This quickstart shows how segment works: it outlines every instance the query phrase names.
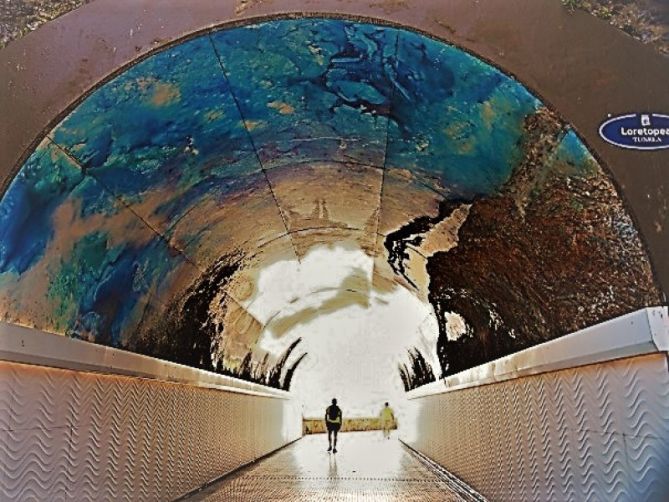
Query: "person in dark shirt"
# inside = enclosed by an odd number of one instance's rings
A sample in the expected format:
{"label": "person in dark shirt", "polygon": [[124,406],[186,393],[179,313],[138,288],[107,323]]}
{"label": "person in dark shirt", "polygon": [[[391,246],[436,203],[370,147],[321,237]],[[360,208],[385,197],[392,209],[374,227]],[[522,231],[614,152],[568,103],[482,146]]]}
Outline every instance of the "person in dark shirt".
{"label": "person in dark shirt", "polygon": [[333,398],[332,403],[325,411],[325,422],[328,433],[328,437],[329,447],[327,451],[337,452],[336,446],[337,442],[337,434],[341,427],[343,421],[341,409],[337,405],[337,399]]}

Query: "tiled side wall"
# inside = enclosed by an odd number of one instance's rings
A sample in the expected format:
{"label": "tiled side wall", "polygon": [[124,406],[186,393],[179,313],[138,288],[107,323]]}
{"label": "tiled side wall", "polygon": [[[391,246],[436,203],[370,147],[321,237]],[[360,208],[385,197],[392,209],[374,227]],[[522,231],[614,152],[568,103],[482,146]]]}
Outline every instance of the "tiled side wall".
{"label": "tiled side wall", "polygon": [[405,441],[443,466],[493,501],[633,501],[669,501],[669,375],[666,354],[654,354],[526,377],[488,385],[441,393],[413,400],[417,420],[415,432],[403,434]]}
{"label": "tiled side wall", "polygon": [[0,500],[171,500],[217,477],[276,449],[301,436],[301,415],[291,400],[225,391],[138,378],[97,374],[4,362],[0,362]]}

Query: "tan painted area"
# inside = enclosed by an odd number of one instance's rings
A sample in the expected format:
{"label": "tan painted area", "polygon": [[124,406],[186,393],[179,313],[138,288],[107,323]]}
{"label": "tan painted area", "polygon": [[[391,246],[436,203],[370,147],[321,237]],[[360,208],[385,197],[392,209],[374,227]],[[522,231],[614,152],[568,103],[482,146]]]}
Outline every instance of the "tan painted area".
{"label": "tan painted area", "polygon": [[469,133],[470,123],[465,117],[462,117],[462,121],[454,121],[442,130],[443,135],[448,138],[459,138],[459,142],[456,149],[459,154],[466,155],[471,153],[475,145]]}
{"label": "tan painted area", "polygon": [[0,291],[0,318],[4,321],[48,331],[56,331],[53,320],[48,314],[52,310],[45,308],[44,302],[46,297],[46,287],[49,278],[43,273],[39,274],[32,272],[21,276],[20,285],[17,276],[7,276],[2,278],[3,286]]}
{"label": "tan painted area", "polygon": [[381,211],[378,232],[385,235],[397,230],[408,222],[420,216],[428,216],[433,217],[438,214],[439,203],[443,197],[423,184],[414,174],[404,169],[393,168],[386,170],[381,201]]}
{"label": "tan painted area", "polygon": [[[223,201],[212,197],[205,199],[174,225],[170,232],[172,242],[177,248],[184,249],[203,269],[224,255],[245,256],[255,253],[258,248],[286,233],[279,210],[262,174],[254,174],[255,180],[252,187],[229,195]],[[197,242],[191,239],[197,235]]]}
{"label": "tan painted area", "polygon": [[294,107],[287,103],[279,101],[271,101],[267,106],[275,110],[281,114],[286,115],[293,114],[295,110],[294,111]]}
{"label": "tan painted area", "polygon": [[257,284],[260,273],[265,267],[269,267],[278,262],[296,260],[295,253],[291,241],[291,237],[285,235],[277,239],[256,249],[253,253],[244,258],[240,263],[241,267],[231,280],[227,290],[235,299],[248,307],[248,304],[253,301],[257,293]]}
{"label": "tan painted area", "polygon": [[458,233],[462,225],[466,221],[471,204],[462,204],[459,208],[455,209],[451,215],[438,223],[429,231],[425,235],[425,239],[417,249],[424,256],[428,257],[439,251],[448,251],[457,245],[458,241]]}
{"label": "tan painted area", "polygon": [[262,324],[242,306],[228,295],[225,300],[225,310],[224,317],[222,317],[225,328],[225,334],[219,342],[222,346],[225,362],[227,367],[234,370],[239,367],[241,362],[248,352],[253,351],[258,340],[264,328]]}
{"label": "tan painted area", "polygon": [[267,124],[264,121],[260,120],[252,120],[248,119],[243,121],[244,125],[248,131],[252,131],[257,129],[266,127]]}
{"label": "tan painted area", "polygon": [[122,86],[124,91],[130,93],[135,93],[140,95],[146,100],[156,107],[165,106],[179,101],[181,97],[181,92],[179,87],[173,83],[160,81],[156,77],[150,76],[142,76],[127,82]]}
{"label": "tan painted area", "polygon": [[159,82],[154,85],[151,101],[155,106],[164,106],[180,100],[181,95],[179,87],[171,83]]}
{"label": "tan painted area", "polygon": [[370,219],[376,220],[375,216],[379,203],[383,173],[380,169],[351,164],[345,165],[334,163],[315,163],[275,168],[268,171],[268,176],[277,200],[285,215],[288,227],[290,231],[319,228],[351,228],[361,230],[366,229],[370,224]]}
{"label": "tan painted area", "polygon": [[220,119],[225,116],[225,111],[222,109],[212,109],[205,112],[204,111],[204,116],[209,122],[213,122]]}
{"label": "tan painted area", "polygon": [[374,290],[380,294],[388,294],[393,292],[398,286],[403,286],[396,275],[393,274],[392,270],[386,261],[378,255],[375,259],[372,277],[372,283]]}

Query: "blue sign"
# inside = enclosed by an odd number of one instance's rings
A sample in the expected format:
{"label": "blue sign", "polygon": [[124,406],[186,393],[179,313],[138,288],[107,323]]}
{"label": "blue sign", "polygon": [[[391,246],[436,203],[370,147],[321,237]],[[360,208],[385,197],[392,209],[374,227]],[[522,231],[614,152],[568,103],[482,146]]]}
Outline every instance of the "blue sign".
{"label": "blue sign", "polygon": [[669,115],[655,114],[651,113],[647,114],[630,114],[613,117],[602,123],[599,129],[599,134],[605,141],[622,148],[642,150],[656,150],[669,148]]}

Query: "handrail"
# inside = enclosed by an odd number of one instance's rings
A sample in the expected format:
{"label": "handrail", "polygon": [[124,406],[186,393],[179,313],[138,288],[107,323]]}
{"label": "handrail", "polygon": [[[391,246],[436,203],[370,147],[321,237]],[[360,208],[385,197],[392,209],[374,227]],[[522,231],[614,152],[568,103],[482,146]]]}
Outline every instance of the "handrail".
{"label": "handrail", "polygon": [[536,374],[599,363],[624,358],[664,352],[669,352],[669,314],[667,306],[645,308],[604,322],[461,372],[410,391],[406,394],[408,399],[415,399],[431,395],[515,379]]}
{"label": "handrail", "polygon": [[110,347],[104,346],[2,321],[0,321],[0,360],[21,363],[42,365],[66,369],[139,377],[192,385],[230,392],[274,398],[289,399],[291,395],[286,391],[280,390],[228,376]]}

